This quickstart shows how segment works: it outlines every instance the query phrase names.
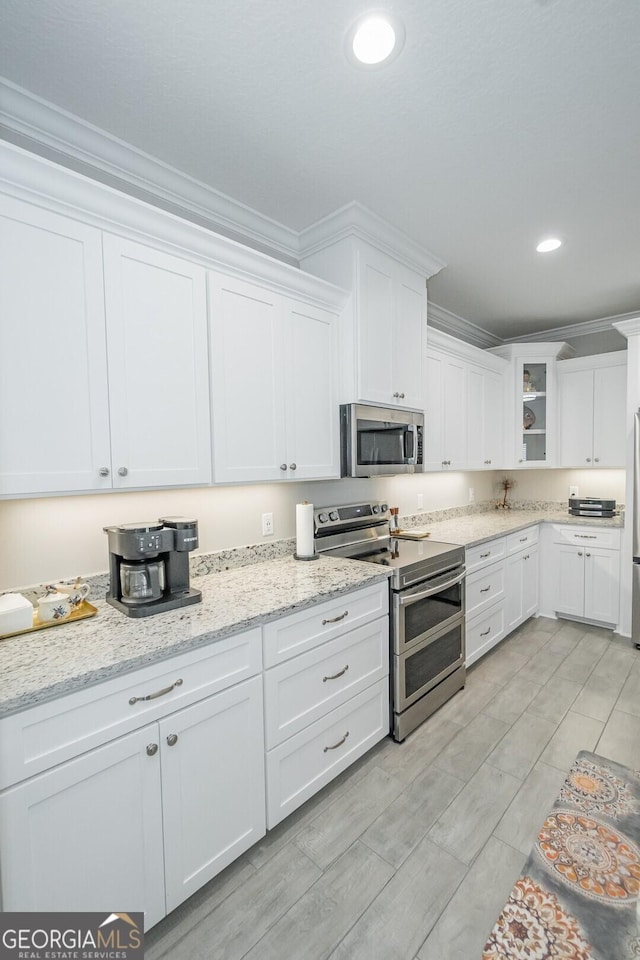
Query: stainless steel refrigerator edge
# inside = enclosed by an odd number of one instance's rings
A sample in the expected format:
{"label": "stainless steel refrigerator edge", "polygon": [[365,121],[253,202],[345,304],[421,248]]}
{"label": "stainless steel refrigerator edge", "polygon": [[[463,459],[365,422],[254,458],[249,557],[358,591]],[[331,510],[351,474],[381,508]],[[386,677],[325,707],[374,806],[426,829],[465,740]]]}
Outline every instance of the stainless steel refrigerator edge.
{"label": "stainless steel refrigerator edge", "polygon": [[633,482],[633,524],[632,535],[633,539],[632,548],[633,561],[632,582],[632,639],[635,645],[640,649],[640,492],[639,488],[640,482],[640,410],[634,414],[634,439],[633,462],[634,473]]}

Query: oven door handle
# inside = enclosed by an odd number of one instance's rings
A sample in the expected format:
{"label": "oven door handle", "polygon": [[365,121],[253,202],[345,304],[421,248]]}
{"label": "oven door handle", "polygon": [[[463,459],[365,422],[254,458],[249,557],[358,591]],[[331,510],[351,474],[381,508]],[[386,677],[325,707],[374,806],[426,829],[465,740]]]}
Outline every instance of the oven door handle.
{"label": "oven door handle", "polygon": [[466,569],[457,576],[447,581],[438,583],[438,585],[417,594],[412,594],[409,596],[400,596],[399,600],[400,606],[405,606],[442,592],[450,587],[460,583],[464,578],[466,574]]}

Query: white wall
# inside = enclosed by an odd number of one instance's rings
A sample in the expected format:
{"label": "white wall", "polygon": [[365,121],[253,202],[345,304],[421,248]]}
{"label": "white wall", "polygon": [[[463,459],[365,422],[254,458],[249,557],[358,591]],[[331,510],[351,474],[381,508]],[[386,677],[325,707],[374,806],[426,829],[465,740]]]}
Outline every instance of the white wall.
{"label": "white wall", "polygon": [[[107,542],[103,529],[105,525],[156,519],[163,515],[192,516],[199,520],[200,552],[208,552],[249,544],[295,536],[295,504],[305,499],[319,505],[346,503],[368,498],[382,498],[399,507],[401,514],[417,512],[417,493],[423,493],[425,511],[467,504],[471,486],[478,502],[495,496],[492,473],[444,473],[379,479],[249,485],[133,493],[89,494],[82,496],[0,501],[0,590],[106,571],[108,565]],[[261,516],[262,512],[274,512],[274,537],[263,538],[261,534]]]}
{"label": "white wall", "polygon": [[569,487],[575,485],[579,490],[579,496],[588,497],[602,497],[613,498],[619,503],[625,503],[625,471],[621,469],[593,469],[554,469],[502,471],[498,476],[508,476],[516,481],[516,485],[510,493],[510,500],[537,500],[560,501],[567,500],[569,496]]}

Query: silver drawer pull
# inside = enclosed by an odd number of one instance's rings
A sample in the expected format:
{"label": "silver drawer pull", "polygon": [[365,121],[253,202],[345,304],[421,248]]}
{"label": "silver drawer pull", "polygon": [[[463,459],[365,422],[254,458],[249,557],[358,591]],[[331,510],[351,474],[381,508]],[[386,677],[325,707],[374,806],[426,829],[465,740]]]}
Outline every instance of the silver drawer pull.
{"label": "silver drawer pull", "polygon": [[576,539],[577,538],[584,539],[597,539],[597,535],[585,535],[575,534]]}
{"label": "silver drawer pull", "polygon": [[334,680],[342,676],[347,672],[349,668],[348,663],[342,670],[334,675],[328,675],[323,677],[323,683],[329,680]]}
{"label": "silver drawer pull", "polygon": [[483,559],[488,557],[491,555],[491,551],[488,551],[488,552],[480,554],[480,558]]}
{"label": "silver drawer pull", "polygon": [[481,638],[482,637],[486,636],[491,632],[491,628],[489,628],[485,631],[480,633]]}
{"label": "silver drawer pull", "polygon": [[348,616],[349,611],[347,609],[344,613],[334,618],[328,619],[322,619],[322,625],[324,625],[336,623],[342,620]]}
{"label": "silver drawer pull", "polygon": [[481,588],[480,593],[490,592],[491,587],[489,586],[485,588]]}
{"label": "silver drawer pull", "polygon": [[349,735],[349,731],[348,730],[340,741],[333,745],[324,747],[323,752],[325,753],[331,750],[335,750],[343,744],[344,744]]}
{"label": "silver drawer pull", "polygon": [[528,537],[522,537],[524,538],[520,538],[519,542],[526,542],[528,539]]}
{"label": "silver drawer pull", "polygon": [[136,696],[129,698],[129,704],[134,705],[138,702],[153,700],[169,693],[175,688],[183,684],[183,680],[179,677],[174,683],[169,686],[151,694],[144,696],[136,697]]}

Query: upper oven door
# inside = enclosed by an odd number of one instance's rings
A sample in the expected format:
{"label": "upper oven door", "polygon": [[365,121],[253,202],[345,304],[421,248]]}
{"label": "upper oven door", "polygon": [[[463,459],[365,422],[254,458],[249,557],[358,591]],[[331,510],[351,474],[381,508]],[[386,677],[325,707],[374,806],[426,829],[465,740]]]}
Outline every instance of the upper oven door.
{"label": "upper oven door", "polygon": [[421,412],[393,408],[377,407],[360,404],[341,405],[341,476],[363,477],[421,472],[423,468],[423,440],[424,416]]}
{"label": "upper oven door", "polygon": [[423,642],[429,635],[446,627],[464,614],[465,585],[464,587],[465,567],[461,566],[425,581],[410,589],[392,593],[393,601],[393,636],[394,654],[399,655]]}

